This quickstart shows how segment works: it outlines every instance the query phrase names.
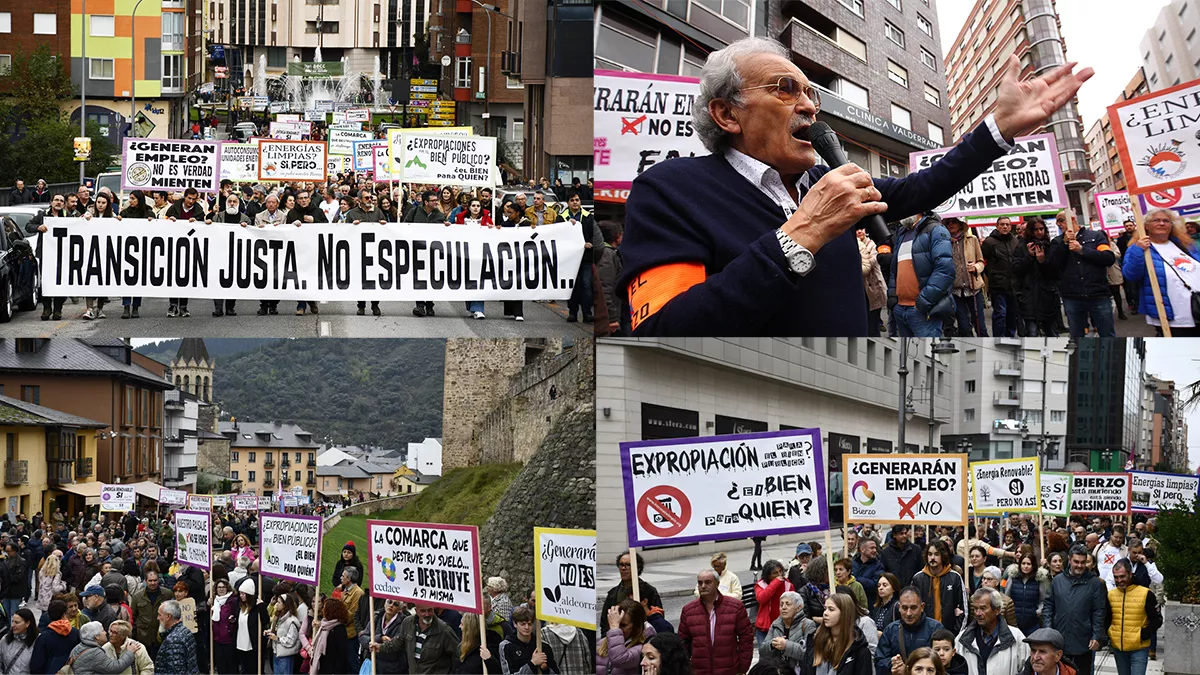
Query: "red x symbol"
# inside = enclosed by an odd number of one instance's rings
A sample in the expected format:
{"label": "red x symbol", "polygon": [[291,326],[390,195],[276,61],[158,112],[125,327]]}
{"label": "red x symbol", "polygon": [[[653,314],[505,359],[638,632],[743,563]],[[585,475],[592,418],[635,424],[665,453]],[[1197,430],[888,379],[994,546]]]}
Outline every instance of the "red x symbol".
{"label": "red x symbol", "polygon": [[633,119],[622,117],[622,128],[621,135],[625,135],[627,133],[631,133],[635,135],[641,134],[638,128],[647,118],[646,114]]}
{"label": "red x symbol", "polygon": [[899,518],[902,519],[907,515],[915,520],[915,515],[912,508],[920,501],[920,494],[918,493],[913,497],[911,501],[906,503],[901,497],[897,497],[897,500],[901,508]]}

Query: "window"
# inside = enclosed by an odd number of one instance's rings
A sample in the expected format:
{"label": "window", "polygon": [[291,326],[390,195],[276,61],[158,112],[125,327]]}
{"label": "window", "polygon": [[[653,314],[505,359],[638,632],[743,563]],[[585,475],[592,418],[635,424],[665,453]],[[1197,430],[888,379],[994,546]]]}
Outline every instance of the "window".
{"label": "window", "polygon": [[867,345],[867,369],[870,371],[875,371],[876,367],[876,346],[874,342],[868,340]]}
{"label": "window", "polygon": [[1160,34],[1157,40],[1161,43],[1163,42],[1165,38],[1166,32],[1164,29]]}
{"label": "window", "polygon": [[110,15],[90,15],[90,36],[95,37],[114,37],[114,17]]}
{"label": "window", "polygon": [[89,58],[89,78],[96,80],[114,80],[114,59],[109,59]]}
{"label": "window", "polygon": [[1150,59],[1150,52],[1146,52],[1148,53],[1145,53],[1143,58],[1145,63],[1149,63]]}
{"label": "window", "polygon": [[471,74],[471,68],[472,58],[466,56],[457,58],[455,88],[471,88],[472,79]]}
{"label": "window", "polygon": [[933,123],[928,123],[928,138],[932,141],[940,145],[945,144],[944,135],[944,130],[939,126]]}
{"label": "window", "polygon": [[231,476],[232,480],[237,481],[239,480],[239,473],[236,469],[231,472]]}
{"label": "window", "polygon": [[1189,33],[1185,39],[1190,46],[1194,38],[1196,33],[1196,29],[1194,27]]}
{"label": "window", "polygon": [[925,82],[924,89],[924,99],[935,106],[939,107],[941,106],[940,99],[940,93],[938,89]]}
{"label": "window", "polygon": [[51,13],[34,13],[34,34],[49,35],[53,35],[57,33],[57,18],[55,14]]}
{"label": "window", "polygon": [[170,51],[182,51],[184,47],[184,13],[180,12],[162,12],[162,30],[161,34],[162,44],[162,49]]}
{"label": "window", "polygon": [[251,483],[256,481],[256,471],[252,470],[248,472],[248,479]]}
{"label": "window", "polygon": [[977,350],[973,349],[968,349],[970,350],[966,350],[965,354],[966,364],[975,363],[977,359]]}
{"label": "window", "polygon": [[864,15],[863,6],[864,5],[863,0],[838,0],[841,4],[849,9],[856,14],[861,17]]}
{"label": "window", "polygon": [[[183,54],[165,54],[163,57],[163,64],[162,87],[165,89],[183,89]],[[196,389],[200,389],[199,383]]]}
{"label": "window", "polygon": [[1157,84],[1158,80],[1158,77],[1156,73],[1152,73],[1150,78],[1150,82],[1153,84]]}
{"label": "window", "polygon": [[642,25],[610,13],[604,13],[601,18],[594,55],[599,66],[617,70],[630,70],[642,72],[655,72],[657,34]]}
{"label": "window", "polygon": [[272,68],[286,68],[286,48],[282,47],[267,47],[267,67]]}
{"label": "window", "polygon": [[880,177],[887,177],[900,178],[907,175],[907,163],[888,158],[880,155]]}
{"label": "window", "polygon": [[963,410],[963,422],[971,422],[975,420],[975,409],[972,408],[968,408]]}
{"label": "window", "polygon": [[[7,75],[11,70],[12,57],[8,54],[0,54],[0,75]],[[2,395],[1,391],[0,395]]]}
{"label": "window", "polygon": [[749,0],[698,0],[698,4],[707,8],[718,14],[732,23],[748,31],[749,27]]}
{"label": "window", "polygon": [[923,48],[920,48],[920,59],[923,64],[932,70],[937,71],[936,59],[930,52]]}
{"label": "window", "polygon": [[904,36],[903,32],[891,23],[885,21],[885,35],[890,41],[903,48],[904,46]]}
{"label": "window", "polygon": [[1029,393],[1035,393],[1040,394],[1042,391],[1042,385],[1041,381],[1035,380],[1022,380],[1022,391]]}
{"label": "window", "polygon": [[257,453],[253,451],[249,453],[249,463],[254,464],[257,460]]}
{"label": "window", "polygon": [[908,77],[907,70],[893,61],[889,59],[887,63],[888,69],[888,76],[890,80],[906,88],[908,87]]}
{"label": "window", "polygon": [[301,463],[302,459],[302,453],[296,451],[295,456],[295,463],[297,464]]}
{"label": "window", "polygon": [[234,450],[231,454],[231,462],[236,463],[240,461],[239,458],[239,452],[235,451]]}
{"label": "window", "polygon": [[21,400],[28,403],[32,403],[35,405],[40,405],[40,386],[26,385],[21,385]]}
{"label": "window", "polygon": [[918,13],[917,18],[917,23],[919,28],[923,32],[928,36],[932,37],[932,26],[930,22]]}
{"label": "window", "polygon": [[975,393],[976,389],[976,380],[968,380],[964,382],[964,393]]}
{"label": "window", "polygon": [[1183,18],[1185,14],[1187,11],[1188,7],[1186,3],[1184,3],[1178,13],[1179,18]]}
{"label": "window", "polygon": [[847,351],[848,357],[848,361],[851,365],[858,366],[858,340],[855,338],[848,338],[848,347]]}
{"label": "window", "polygon": [[1173,54],[1168,54],[1164,61],[1164,64],[1169,68],[1173,61]]}
{"label": "window", "polygon": [[1042,420],[1041,411],[1036,409],[1022,409],[1020,412],[1022,419],[1029,425],[1040,425]]}
{"label": "window", "polygon": [[11,12],[0,12],[0,33],[11,33]]}
{"label": "window", "polygon": [[902,12],[902,7],[901,0],[888,0],[889,4],[890,4],[897,10]]}
{"label": "window", "polygon": [[[333,21],[326,21],[321,23],[321,28],[320,32],[326,34],[335,34],[339,33],[339,22]],[[318,22],[314,21],[306,21],[305,34],[314,34],[318,33],[317,26]]]}
{"label": "window", "polygon": [[891,117],[893,122],[904,129],[911,130],[911,114],[908,110],[893,103],[891,106]]}
{"label": "window", "polygon": [[1052,410],[1051,413],[1050,423],[1058,423],[1065,422],[1066,418],[1066,411],[1062,410]]}

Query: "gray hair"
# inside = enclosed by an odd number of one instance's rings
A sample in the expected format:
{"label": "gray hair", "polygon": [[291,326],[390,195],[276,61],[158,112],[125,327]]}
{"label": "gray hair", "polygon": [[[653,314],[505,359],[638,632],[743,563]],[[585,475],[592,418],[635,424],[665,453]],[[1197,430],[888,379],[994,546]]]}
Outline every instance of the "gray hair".
{"label": "gray hair", "polygon": [[247,556],[238,556],[236,564],[238,568],[243,570],[248,569],[251,562],[251,559]]}
{"label": "gray hair", "polygon": [[351,567],[345,567],[343,570],[343,576],[347,576],[351,583],[358,583],[358,572],[357,568]]}
{"label": "gray hair", "polygon": [[988,588],[980,588],[971,595],[971,601],[982,600],[987,600],[995,610],[1000,610],[1003,605],[1003,601],[999,592],[994,589]]}
{"label": "gray hair", "polygon": [[701,575],[707,574],[711,575],[714,582],[719,582],[720,576],[716,573],[714,569],[710,568],[702,568],[697,575],[698,579]]}
{"label": "gray hair", "polygon": [[710,53],[701,74],[700,93],[693,105],[693,117],[697,134],[707,149],[713,153],[722,152],[729,145],[730,135],[718,125],[709,113],[708,106],[712,100],[725,99],[735,106],[744,105],[740,90],[744,85],[744,80],[738,68],[738,59],[757,54],[774,54],[790,60],[790,56],[786,47],[776,40],[758,37],[749,37],[734,42],[722,49]]}
{"label": "gray hair", "polygon": [[801,595],[794,591],[787,591],[780,595],[780,601],[787,599],[797,608],[803,609],[804,605],[803,599]]}
{"label": "gray hair", "polygon": [[94,642],[98,636],[105,633],[105,630],[101,622],[96,621],[92,621],[85,624],[79,629],[80,637],[83,640],[89,640]]}
{"label": "gray hair", "polygon": [[160,606],[160,610],[164,612],[175,620],[180,620],[182,616],[182,610],[179,602],[173,599],[164,601]]}
{"label": "gray hair", "polygon": [[506,592],[508,589],[508,585],[505,579],[499,576],[495,576],[487,579],[486,582],[486,589],[490,591]]}

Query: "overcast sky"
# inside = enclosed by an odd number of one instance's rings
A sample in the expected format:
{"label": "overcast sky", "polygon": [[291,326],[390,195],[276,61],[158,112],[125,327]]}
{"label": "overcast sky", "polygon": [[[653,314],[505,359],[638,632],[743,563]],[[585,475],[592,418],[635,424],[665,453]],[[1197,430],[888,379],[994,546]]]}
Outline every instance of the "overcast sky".
{"label": "overcast sky", "polygon": [[[1182,389],[1193,382],[1200,380],[1200,352],[1197,348],[1195,339],[1175,339],[1156,338],[1147,340],[1146,371],[1161,379],[1174,380],[1177,389]],[[1200,408],[1191,411],[1187,418],[1189,430],[1189,472],[1194,471],[1200,461]],[[1143,317],[1130,317],[1130,320]]]}
{"label": "overcast sky", "polygon": [[[1152,26],[1167,0],[1056,0],[1069,60],[1079,62],[1077,69],[1091,66],[1097,73],[1079,90],[1078,99],[1084,134],[1104,112],[1105,108],[1114,102],[1141,63],[1139,44],[1146,30]],[[937,8],[943,50],[948,52],[974,5],[975,0],[938,0]],[[1120,34],[1113,33],[1115,26],[1121,26]]]}

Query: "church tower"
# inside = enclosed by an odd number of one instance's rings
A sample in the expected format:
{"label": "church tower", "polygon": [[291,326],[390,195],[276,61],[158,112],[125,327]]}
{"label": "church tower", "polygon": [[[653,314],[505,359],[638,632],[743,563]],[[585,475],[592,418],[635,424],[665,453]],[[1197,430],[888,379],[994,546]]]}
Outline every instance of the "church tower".
{"label": "church tower", "polygon": [[175,357],[170,364],[176,388],[194,395],[203,401],[212,403],[212,379],[216,361],[208,353],[202,338],[184,338]]}

